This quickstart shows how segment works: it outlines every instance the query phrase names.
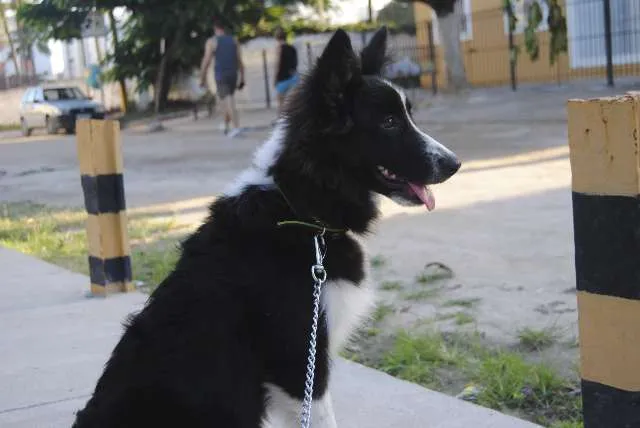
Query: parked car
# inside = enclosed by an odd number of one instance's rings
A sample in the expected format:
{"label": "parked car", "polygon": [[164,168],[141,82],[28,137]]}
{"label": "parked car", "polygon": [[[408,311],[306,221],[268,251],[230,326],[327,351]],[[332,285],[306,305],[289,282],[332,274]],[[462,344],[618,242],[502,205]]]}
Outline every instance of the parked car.
{"label": "parked car", "polygon": [[20,120],[22,133],[26,136],[30,135],[34,128],[45,128],[49,134],[56,134],[59,129],[63,129],[69,134],[75,133],[75,123],[77,119],[86,118],[103,119],[105,114],[104,106],[93,101],[78,88],[73,86],[36,86],[27,89],[22,99],[20,109]]}

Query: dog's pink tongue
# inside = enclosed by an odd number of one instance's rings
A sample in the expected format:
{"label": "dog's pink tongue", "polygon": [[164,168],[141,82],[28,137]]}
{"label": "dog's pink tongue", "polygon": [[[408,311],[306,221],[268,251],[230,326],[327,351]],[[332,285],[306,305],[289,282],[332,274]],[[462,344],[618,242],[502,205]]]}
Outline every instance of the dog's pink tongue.
{"label": "dog's pink tongue", "polygon": [[416,195],[425,205],[428,210],[431,211],[435,208],[435,199],[434,195],[429,186],[422,186],[412,183],[408,183],[411,189]]}

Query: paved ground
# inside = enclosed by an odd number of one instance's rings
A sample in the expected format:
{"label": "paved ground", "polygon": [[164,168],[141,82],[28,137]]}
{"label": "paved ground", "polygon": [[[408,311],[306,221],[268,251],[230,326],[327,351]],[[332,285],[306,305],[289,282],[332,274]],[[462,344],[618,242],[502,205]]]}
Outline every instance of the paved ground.
{"label": "paved ground", "polygon": [[[0,287],[0,374],[0,425],[4,428],[69,428],[75,411],[85,403],[109,354],[121,332],[121,322],[127,314],[140,308],[147,296],[137,293],[114,296],[104,299],[87,299],[84,295],[89,278],[0,247],[0,263],[3,273],[3,282]],[[356,364],[340,360],[336,364],[333,390],[336,414],[341,428],[357,427],[384,428],[460,428],[472,426],[480,428],[536,428],[534,425],[404,382]]]}

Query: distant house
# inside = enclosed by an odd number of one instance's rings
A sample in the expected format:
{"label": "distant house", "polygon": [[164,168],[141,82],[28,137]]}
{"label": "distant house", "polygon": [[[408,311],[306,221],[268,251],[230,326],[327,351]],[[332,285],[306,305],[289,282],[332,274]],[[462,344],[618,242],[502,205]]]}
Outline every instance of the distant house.
{"label": "distant house", "polygon": [[[569,0],[561,1],[566,19],[569,44],[568,53],[560,57],[552,67],[549,63],[549,48],[550,34],[547,27],[548,8],[543,0],[543,21],[537,30],[540,44],[539,59],[532,63],[525,49],[523,32],[526,24],[523,0],[514,0],[515,12],[520,19],[514,35],[514,41],[520,48],[516,72],[518,82],[553,82],[579,78],[604,78],[606,70],[604,11],[602,0]],[[502,8],[504,0],[459,0],[463,3],[464,13],[463,24],[464,30],[461,36],[462,51],[468,80],[472,85],[479,86],[504,85],[510,82],[508,32],[508,21]],[[611,0],[612,57],[615,76],[640,76],[640,0]],[[424,52],[428,52],[428,25],[432,22],[436,55],[436,66],[439,86],[447,86],[444,60],[438,41],[437,21],[431,9],[421,3],[415,3],[415,15],[419,45],[425,47]],[[430,84],[429,76],[423,76],[423,84]],[[428,62],[428,54],[425,54],[422,63]]]}

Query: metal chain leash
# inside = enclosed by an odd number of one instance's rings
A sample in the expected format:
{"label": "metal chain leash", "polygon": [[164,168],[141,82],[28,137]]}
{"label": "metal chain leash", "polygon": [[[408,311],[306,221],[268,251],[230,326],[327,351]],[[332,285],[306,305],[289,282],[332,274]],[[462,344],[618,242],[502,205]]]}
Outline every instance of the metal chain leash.
{"label": "metal chain leash", "polygon": [[314,236],[314,241],[316,262],[311,268],[311,274],[314,281],[313,298],[313,314],[310,338],[305,386],[301,415],[301,428],[310,428],[311,424],[311,417],[316,357],[317,333],[319,317],[319,310],[322,285],[326,280],[327,275],[323,263],[326,252],[326,246],[324,238],[325,229],[321,233]]}

